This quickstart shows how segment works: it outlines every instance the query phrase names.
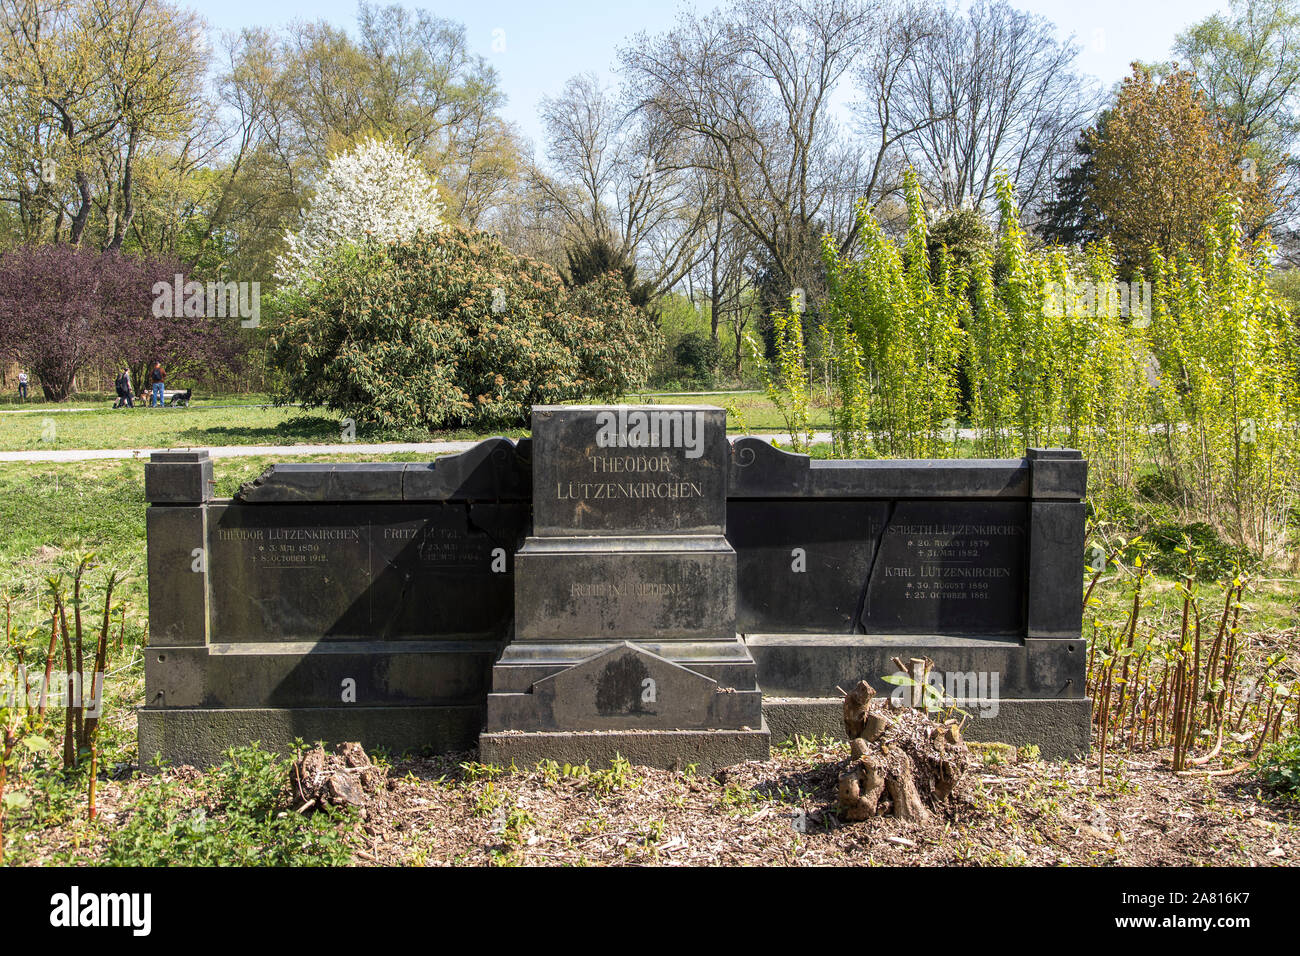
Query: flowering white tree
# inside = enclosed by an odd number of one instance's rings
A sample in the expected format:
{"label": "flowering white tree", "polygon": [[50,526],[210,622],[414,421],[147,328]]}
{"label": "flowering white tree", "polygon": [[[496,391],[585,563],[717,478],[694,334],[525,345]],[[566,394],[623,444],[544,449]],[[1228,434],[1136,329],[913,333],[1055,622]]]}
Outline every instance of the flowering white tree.
{"label": "flowering white tree", "polygon": [[387,243],[409,238],[418,231],[432,232],[442,228],[444,207],[437,191],[437,180],[427,173],[419,161],[386,143],[369,138],[331,160],[307,209],[303,212],[298,230],[286,234],[288,249],[277,261],[277,278],[295,285],[313,277],[315,268],[322,258],[343,243],[371,238]]}

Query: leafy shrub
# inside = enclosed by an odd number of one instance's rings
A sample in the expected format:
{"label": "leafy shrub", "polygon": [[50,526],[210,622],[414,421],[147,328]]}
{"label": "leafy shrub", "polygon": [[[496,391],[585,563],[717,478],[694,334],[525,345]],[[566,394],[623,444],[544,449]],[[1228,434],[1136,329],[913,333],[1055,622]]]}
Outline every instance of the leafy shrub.
{"label": "leafy shrub", "polygon": [[822,248],[829,283],[823,336],[829,347],[834,387],[832,427],[836,447],[844,457],[860,457],[873,440],[891,456],[925,458],[952,452],[958,408],[957,373],[964,346],[963,322],[969,314],[964,278],[941,246],[935,279],[930,274],[925,213],[918,178],[910,170],[905,177],[909,227],[901,245],[890,239],[864,203],[858,209],[862,252],[852,259],[843,255],[828,235]]}
{"label": "leafy shrub", "polygon": [[1268,745],[1264,748],[1256,762],[1255,767],[1258,775],[1264,784],[1278,792],[1293,798],[1300,797],[1300,732],[1293,732],[1288,736]]}
{"label": "leafy shrub", "polygon": [[1247,549],[1224,542],[1218,531],[1210,524],[1203,522],[1180,524],[1167,522],[1156,524],[1142,535],[1152,547],[1147,556],[1147,561],[1153,569],[1173,575],[1183,574],[1187,567],[1187,556],[1178,549],[1186,550],[1189,542],[1196,558],[1197,577],[1203,580],[1218,580],[1233,573],[1237,569],[1254,563]]}
{"label": "leafy shrub", "polygon": [[368,426],[439,428],[522,423],[530,406],[586,397],[609,398],[643,382],[658,344],[657,331],[644,313],[632,307],[620,279],[613,273],[569,292],[551,266],[514,255],[492,235],[454,228],[387,245],[375,243],[346,247],[332,257],[317,284],[284,290],[274,307],[280,321],[272,336],[270,355],[285,377],[281,398],[328,409]]}
{"label": "leafy shrub", "polygon": [[351,855],[343,835],[337,830],[338,812],[297,815],[289,805],[287,781],[288,761],[255,747],[241,747],[227,751],[227,761],[210,773],[203,791],[210,802],[187,808],[179,785],[160,776],[149,781],[124,824],[114,832],[102,862],[111,866],[201,865],[274,866],[342,865],[349,862]]}
{"label": "leafy shrub", "polygon": [[722,360],[721,346],[709,335],[694,330],[682,336],[673,348],[673,361],[678,370],[689,379],[706,380],[710,378],[720,365]]}
{"label": "leafy shrub", "polygon": [[1165,503],[1177,503],[1181,498],[1176,484],[1166,472],[1157,470],[1139,475],[1136,480],[1135,487],[1138,495],[1149,501]]}

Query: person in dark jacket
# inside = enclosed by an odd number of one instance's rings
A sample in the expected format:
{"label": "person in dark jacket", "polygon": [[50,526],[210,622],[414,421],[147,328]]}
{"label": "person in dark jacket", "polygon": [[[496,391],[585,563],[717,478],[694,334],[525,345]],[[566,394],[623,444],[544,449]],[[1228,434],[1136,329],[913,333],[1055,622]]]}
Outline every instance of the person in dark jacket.
{"label": "person in dark jacket", "polygon": [[113,408],[128,407],[134,407],[134,395],[129,368],[124,368],[116,379],[115,384],[118,399]]}

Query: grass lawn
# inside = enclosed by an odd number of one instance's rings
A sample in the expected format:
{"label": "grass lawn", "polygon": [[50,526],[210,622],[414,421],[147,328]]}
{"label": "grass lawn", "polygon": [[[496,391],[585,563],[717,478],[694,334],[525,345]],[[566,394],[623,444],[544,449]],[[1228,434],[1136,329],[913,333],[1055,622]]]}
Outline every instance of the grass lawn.
{"label": "grass lawn", "polygon": [[[34,450],[187,447],[211,447],[239,445],[334,444],[344,441],[341,419],[321,411],[251,403],[245,395],[240,405],[224,398],[198,402],[187,408],[138,408],[114,410],[106,399],[100,407],[89,411],[65,411],[89,406],[75,399],[65,404],[37,403],[25,407],[11,403],[0,406],[0,451],[27,451]],[[686,392],[669,396],[627,395],[624,401],[663,404],[701,403],[729,406],[734,413],[729,417],[729,431],[785,431],[785,424],[775,406],[759,391],[716,396]],[[449,430],[433,433],[409,430],[375,434],[358,427],[354,437],[358,442],[460,440],[503,434],[513,438],[527,434],[525,429]],[[829,429],[828,411],[814,407],[813,424],[816,429]]]}

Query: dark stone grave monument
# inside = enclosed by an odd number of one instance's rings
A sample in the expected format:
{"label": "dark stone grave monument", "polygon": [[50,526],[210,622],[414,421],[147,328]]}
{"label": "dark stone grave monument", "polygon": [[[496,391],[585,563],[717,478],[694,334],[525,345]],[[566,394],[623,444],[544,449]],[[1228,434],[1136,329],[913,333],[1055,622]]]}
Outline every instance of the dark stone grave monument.
{"label": "dark stone grave monument", "polygon": [[642,406],[611,408],[572,406],[533,409],[533,529],[516,556],[514,635],[495,666],[480,749],[484,762],[530,765],[540,759],[607,761],[617,753],[636,762],[682,767],[692,764],[708,767],[767,756],[768,748],[754,661],[736,629],[736,553],[725,536],[729,450],[723,409],[691,406]]}
{"label": "dark stone grave monument", "polygon": [[141,758],[208,764],[229,747],[253,741],[284,750],[297,738],[442,752],[479,747],[484,761],[525,766],[540,759],[605,761],[614,755],[659,766],[717,766],[767,755],[769,737],[841,733],[840,693],[864,677],[884,693],[896,658],[930,657],[934,678],[970,715],[967,738],[1037,744],[1048,758],[1086,753],[1091,729],[1081,625],[1085,463],[1074,450],[1048,449],[1010,460],[822,461],[783,452],[756,438],[727,442],[723,410],[692,405],[534,408],[532,440],[493,439],[431,463],[276,464],[228,500],[214,498],[207,451],[158,452],[146,467],[150,629],[146,658],[146,701],[139,718]]}

